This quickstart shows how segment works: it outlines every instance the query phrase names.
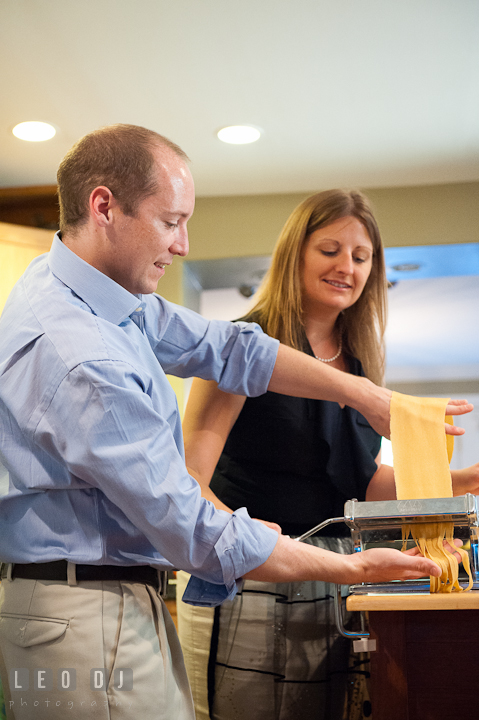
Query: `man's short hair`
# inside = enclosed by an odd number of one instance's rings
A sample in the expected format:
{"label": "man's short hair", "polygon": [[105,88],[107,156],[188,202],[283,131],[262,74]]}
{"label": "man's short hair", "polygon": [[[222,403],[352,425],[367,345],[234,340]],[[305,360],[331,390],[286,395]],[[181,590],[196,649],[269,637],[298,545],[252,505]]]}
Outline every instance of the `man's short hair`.
{"label": "man's short hair", "polygon": [[125,214],[134,216],[140,202],[157,191],[157,183],[154,171],[155,163],[153,152],[155,148],[164,146],[185,160],[189,159],[180,147],[160,134],[142,127],[128,124],[118,124],[98,129],[84,136],[74,145],[61,162],[57,175],[61,231],[74,230],[87,221],[89,198],[92,191],[99,186],[106,186],[112,193]]}

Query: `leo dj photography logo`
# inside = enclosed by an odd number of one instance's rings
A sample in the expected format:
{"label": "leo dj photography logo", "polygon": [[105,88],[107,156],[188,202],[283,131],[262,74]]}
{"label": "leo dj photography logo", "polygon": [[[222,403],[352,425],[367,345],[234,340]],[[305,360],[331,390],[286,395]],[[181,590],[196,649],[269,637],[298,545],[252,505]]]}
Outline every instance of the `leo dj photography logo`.
{"label": "leo dj photography logo", "polygon": [[[11,691],[26,691],[32,689],[39,691],[52,691],[54,687],[54,677],[53,670],[48,668],[42,669],[33,670],[31,679],[29,669],[11,669],[9,678]],[[119,691],[131,691],[133,687],[133,670],[129,668],[116,668],[111,679],[107,668],[95,668],[90,670],[89,685],[91,690],[96,691],[105,690],[109,687]],[[73,668],[61,668],[57,670],[55,690],[73,691],[77,689],[77,671]]]}
{"label": "leo dj photography logo", "polygon": [[[111,689],[121,692],[128,692],[133,690],[133,668],[116,668],[112,674],[105,668],[93,668],[87,673],[77,674],[76,668],[60,668],[54,672],[51,668],[37,668],[32,671],[25,668],[12,668],[9,674],[9,681],[11,696],[9,703],[10,710],[17,705],[23,707],[30,705],[36,709],[40,706],[53,707],[59,707],[63,706],[67,709],[93,707],[102,704],[106,706],[113,704],[117,707],[123,705],[131,707],[131,703],[123,702],[119,700],[92,700],[90,693],[87,700],[81,698],[81,691],[89,690],[95,692],[105,691]],[[76,699],[71,699],[72,695],[65,696],[65,700],[59,699],[56,693],[53,701],[48,694],[55,691],[69,693],[76,692]]]}

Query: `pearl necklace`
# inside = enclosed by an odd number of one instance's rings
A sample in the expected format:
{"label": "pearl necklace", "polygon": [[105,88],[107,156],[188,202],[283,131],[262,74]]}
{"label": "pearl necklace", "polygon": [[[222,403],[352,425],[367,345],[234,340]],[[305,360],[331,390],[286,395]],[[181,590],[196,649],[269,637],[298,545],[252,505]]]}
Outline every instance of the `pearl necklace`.
{"label": "pearl necklace", "polygon": [[330,363],[334,361],[341,355],[342,349],[342,338],[341,336],[339,343],[339,348],[337,353],[332,357],[328,359],[324,359],[317,356],[313,356],[318,360],[322,362],[329,363]]}

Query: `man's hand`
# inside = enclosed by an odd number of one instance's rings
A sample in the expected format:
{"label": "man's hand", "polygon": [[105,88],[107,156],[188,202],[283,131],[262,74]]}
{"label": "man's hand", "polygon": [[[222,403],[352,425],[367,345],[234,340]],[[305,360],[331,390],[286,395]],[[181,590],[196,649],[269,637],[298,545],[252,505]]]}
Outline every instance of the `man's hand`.
{"label": "man's hand", "polygon": [[[450,400],[446,408],[446,415],[450,415],[453,416],[467,414],[473,410],[474,406],[465,400]],[[446,434],[455,435],[461,435],[465,433],[465,429],[446,423],[445,427],[446,429]]]}
{"label": "man's hand", "polygon": [[[387,438],[390,438],[390,406],[392,393],[389,389],[380,387],[375,385],[365,378],[360,378],[364,384],[361,388],[362,392],[358,393],[358,400],[354,406],[365,416],[373,428],[380,434]],[[445,415],[458,416],[466,414],[473,410],[474,406],[465,400],[450,400],[446,408]],[[445,433],[457,436],[464,434],[465,430],[445,422]],[[368,389],[367,393],[362,389]]]}
{"label": "man's hand", "polygon": [[437,564],[421,555],[418,551],[414,549],[405,553],[398,550],[383,548],[374,548],[348,556],[357,574],[357,582],[387,582],[393,580],[409,580],[432,575],[438,578],[441,574],[441,569]]}

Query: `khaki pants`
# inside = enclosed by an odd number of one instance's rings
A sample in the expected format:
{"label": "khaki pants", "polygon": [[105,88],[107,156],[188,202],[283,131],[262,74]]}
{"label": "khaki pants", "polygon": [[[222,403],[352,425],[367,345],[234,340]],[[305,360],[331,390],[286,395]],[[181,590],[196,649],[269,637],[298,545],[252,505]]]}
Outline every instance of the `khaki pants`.
{"label": "khaki pants", "polygon": [[0,669],[5,692],[5,702],[8,720],[64,720],[69,717],[78,720],[194,720],[194,711],[180,647],[172,620],[161,599],[153,587],[138,583],[111,581],[91,581],[72,586],[64,582],[17,579],[2,581],[0,589]]}
{"label": "khaki pants", "polygon": [[208,666],[214,617],[214,608],[192,606],[182,602],[182,597],[187,585],[190,575],[180,570],[177,574],[177,610],[178,632],[183,653],[188,677],[192,691],[197,720],[210,720],[208,704]]}

